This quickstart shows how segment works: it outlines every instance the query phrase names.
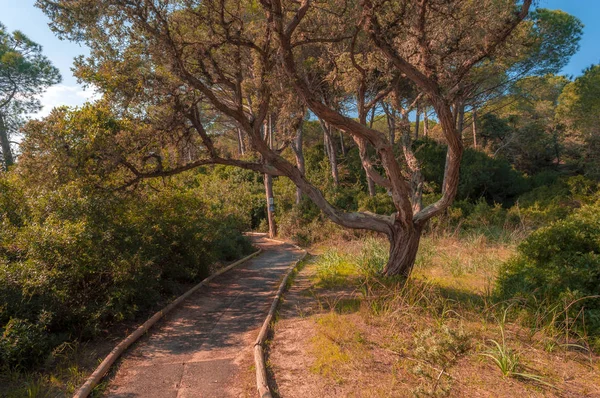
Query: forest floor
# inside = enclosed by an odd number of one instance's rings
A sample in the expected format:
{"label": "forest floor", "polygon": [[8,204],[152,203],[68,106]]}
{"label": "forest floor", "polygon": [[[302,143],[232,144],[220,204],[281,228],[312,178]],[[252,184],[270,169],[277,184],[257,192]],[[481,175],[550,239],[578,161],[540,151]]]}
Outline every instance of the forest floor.
{"label": "forest floor", "polygon": [[600,358],[579,341],[569,341],[564,332],[541,323],[537,326],[526,326],[518,320],[511,320],[490,300],[493,281],[499,265],[514,252],[514,246],[507,244],[492,244],[482,237],[467,239],[425,237],[410,284],[388,283],[375,277],[365,278],[348,260],[364,256],[364,242],[340,242],[319,248],[296,277],[280,310],[269,350],[271,385],[276,395],[284,397],[509,397],[600,397]]}

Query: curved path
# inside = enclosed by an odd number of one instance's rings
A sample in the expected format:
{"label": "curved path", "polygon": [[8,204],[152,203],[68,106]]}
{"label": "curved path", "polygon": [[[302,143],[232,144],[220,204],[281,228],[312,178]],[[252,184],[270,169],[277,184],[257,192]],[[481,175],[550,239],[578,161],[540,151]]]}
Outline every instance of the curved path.
{"label": "curved path", "polygon": [[106,391],[106,396],[123,398],[144,397],[170,398],[181,397],[238,397],[256,393],[254,389],[249,389],[249,383],[254,388],[252,364],[253,343],[268,312],[279,283],[289,266],[303,254],[291,245],[270,241],[261,236],[252,236],[253,243],[264,250],[262,254],[221,275],[199,290],[161,321],[124,356]]}

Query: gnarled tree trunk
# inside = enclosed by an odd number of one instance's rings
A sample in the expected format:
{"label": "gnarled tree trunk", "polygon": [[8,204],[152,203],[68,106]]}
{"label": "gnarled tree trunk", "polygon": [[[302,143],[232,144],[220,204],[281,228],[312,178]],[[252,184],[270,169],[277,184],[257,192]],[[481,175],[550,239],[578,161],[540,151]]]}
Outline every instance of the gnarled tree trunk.
{"label": "gnarled tree trunk", "polygon": [[404,225],[398,222],[391,227],[391,231],[388,236],[390,243],[389,259],[383,271],[384,276],[389,276],[400,275],[407,278],[409,277],[414,266],[421,236],[423,227],[419,224]]}

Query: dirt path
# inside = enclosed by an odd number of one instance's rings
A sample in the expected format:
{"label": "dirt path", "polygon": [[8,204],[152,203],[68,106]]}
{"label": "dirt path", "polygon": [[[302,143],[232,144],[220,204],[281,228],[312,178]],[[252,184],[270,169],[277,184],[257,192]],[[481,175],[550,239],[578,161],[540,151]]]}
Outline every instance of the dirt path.
{"label": "dirt path", "polygon": [[155,397],[159,398],[180,397],[227,397],[254,396],[254,390],[252,346],[261,325],[267,313],[278,285],[289,265],[303,254],[290,245],[272,242],[255,235],[253,240],[256,246],[261,247],[265,252],[244,264],[214,279],[207,287],[203,287],[162,321],[132,349],[125,355],[116,374],[110,382],[105,395],[109,397]]}

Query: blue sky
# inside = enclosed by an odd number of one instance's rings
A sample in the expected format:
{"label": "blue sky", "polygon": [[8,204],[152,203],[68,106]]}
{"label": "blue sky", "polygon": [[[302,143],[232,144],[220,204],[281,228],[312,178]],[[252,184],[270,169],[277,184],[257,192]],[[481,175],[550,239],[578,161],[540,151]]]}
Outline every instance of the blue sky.
{"label": "blue sky", "polygon": [[[0,0],[0,22],[7,26],[9,31],[20,30],[44,47],[44,52],[60,70],[63,77],[63,82],[50,88],[42,98],[43,110],[35,116],[45,116],[54,106],[65,105],[80,105],[93,96],[93,92],[84,89],[77,82],[70,70],[75,57],[82,54],[87,54],[86,48],[75,43],[59,40],[50,30],[48,26],[48,18],[38,9],[34,7],[35,0]],[[600,22],[600,0],[539,0],[539,6],[551,9],[560,9],[578,17],[585,25],[580,51],[573,57],[568,65],[563,69],[562,73],[575,76],[579,75],[583,69],[593,64],[600,62]]]}

